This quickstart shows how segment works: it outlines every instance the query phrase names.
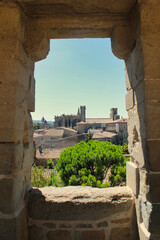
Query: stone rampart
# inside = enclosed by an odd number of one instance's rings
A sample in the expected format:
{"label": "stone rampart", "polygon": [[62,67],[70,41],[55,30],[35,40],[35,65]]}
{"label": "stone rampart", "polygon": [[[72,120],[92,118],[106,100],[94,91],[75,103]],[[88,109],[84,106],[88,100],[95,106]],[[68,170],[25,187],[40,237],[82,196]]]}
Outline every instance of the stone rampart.
{"label": "stone rampart", "polygon": [[103,189],[91,188],[92,187],[71,186],[73,187],[56,188],[52,187],[40,188],[39,189],[35,188],[30,191],[28,209],[29,215],[28,222],[29,236],[28,240],[36,240],[45,239],[50,240],[54,239],[59,240],[95,240],[93,239],[102,240],[128,240],[137,239],[135,235],[134,214],[134,198],[130,190],[126,187],[119,187]]}

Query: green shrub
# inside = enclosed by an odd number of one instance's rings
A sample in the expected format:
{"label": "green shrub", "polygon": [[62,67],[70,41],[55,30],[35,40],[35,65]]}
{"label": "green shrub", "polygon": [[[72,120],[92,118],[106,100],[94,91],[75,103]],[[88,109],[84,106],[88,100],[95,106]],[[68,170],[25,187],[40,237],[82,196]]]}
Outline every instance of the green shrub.
{"label": "green shrub", "polygon": [[128,143],[125,143],[122,145],[122,149],[124,154],[129,154],[128,149]]}
{"label": "green shrub", "polygon": [[32,187],[43,187],[48,186],[48,179],[43,175],[44,169],[41,165],[41,167],[37,167],[35,164],[32,168],[31,177],[31,183]]}
{"label": "green shrub", "polygon": [[50,169],[54,169],[54,164],[52,159],[47,159],[47,168]]}
{"label": "green shrub", "polygon": [[[108,142],[93,141],[86,142],[81,142],[77,144],[73,147],[69,147],[61,152],[59,159],[57,159],[57,163],[56,168],[65,186],[70,185],[78,185],[98,187],[106,187],[120,185],[123,181],[125,182],[126,175],[125,168],[126,160],[123,155],[122,147],[114,145]],[[109,179],[111,184],[107,183],[103,184],[103,182],[110,169],[111,175]]]}
{"label": "green shrub", "polygon": [[50,173],[50,177],[48,181],[48,185],[50,186],[59,187],[63,187],[64,185],[61,179],[55,170],[54,172],[52,172]]}

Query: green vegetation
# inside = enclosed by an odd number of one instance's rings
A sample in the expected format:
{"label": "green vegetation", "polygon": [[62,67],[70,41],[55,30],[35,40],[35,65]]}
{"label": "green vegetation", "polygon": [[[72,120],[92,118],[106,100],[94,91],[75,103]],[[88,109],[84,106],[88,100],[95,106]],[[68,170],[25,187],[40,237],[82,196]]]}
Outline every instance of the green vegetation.
{"label": "green vegetation", "polygon": [[47,159],[47,169],[54,169],[54,167],[55,167],[53,162],[52,159]]}
{"label": "green vegetation", "polygon": [[84,142],[85,140],[86,144],[88,142],[91,140],[92,140],[92,135],[89,133],[90,134],[86,134]]}
{"label": "green vegetation", "polygon": [[123,154],[129,154],[128,149],[128,143],[124,143],[122,146]]}
{"label": "green vegetation", "polygon": [[[60,177],[66,186],[71,185],[77,185],[99,187],[114,186],[119,185],[125,181],[126,175],[126,159],[123,155],[123,152],[121,146],[117,146],[107,142],[92,141],[92,140],[86,143],[84,142],[77,143],[74,147],[68,147],[66,150],[62,151],[59,159],[57,159],[57,163],[56,168]],[[105,180],[108,175],[108,182]],[[103,184],[105,181],[105,185]]]}
{"label": "green vegetation", "polygon": [[41,129],[40,128],[39,123],[37,123],[33,122],[33,130]]}
{"label": "green vegetation", "polygon": [[35,164],[32,168],[31,179],[31,185],[34,187],[43,187],[48,186],[48,180],[44,175],[44,167],[40,166],[41,167],[37,167]]}
{"label": "green vegetation", "polygon": [[101,142],[92,140],[88,142],[81,142],[77,144],[73,147],[69,147],[61,152],[59,159],[57,159],[57,164],[55,167],[51,158],[47,160],[47,169],[53,169],[48,178],[44,174],[47,170],[42,167],[38,167],[34,166],[32,172],[32,177],[31,182],[32,186],[39,187],[50,186],[61,187],[71,185],[77,185],[97,187],[101,188],[113,186],[124,185],[126,180],[126,163],[127,159],[123,155],[123,150],[121,146],[117,146],[112,144],[108,142]]}

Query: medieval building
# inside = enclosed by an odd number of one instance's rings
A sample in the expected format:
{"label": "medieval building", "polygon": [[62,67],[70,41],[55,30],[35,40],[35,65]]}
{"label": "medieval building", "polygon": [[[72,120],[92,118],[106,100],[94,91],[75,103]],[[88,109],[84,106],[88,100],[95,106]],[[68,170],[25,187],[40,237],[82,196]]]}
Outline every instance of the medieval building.
{"label": "medieval building", "polygon": [[78,108],[78,110],[77,115],[71,115],[73,114],[67,115],[63,114],[60,116],[55,116],[55,120],[54,127],[75,127],[78,122],[85,122],[86,120],[86,107],[84,106],[80,106],[80,108]]}

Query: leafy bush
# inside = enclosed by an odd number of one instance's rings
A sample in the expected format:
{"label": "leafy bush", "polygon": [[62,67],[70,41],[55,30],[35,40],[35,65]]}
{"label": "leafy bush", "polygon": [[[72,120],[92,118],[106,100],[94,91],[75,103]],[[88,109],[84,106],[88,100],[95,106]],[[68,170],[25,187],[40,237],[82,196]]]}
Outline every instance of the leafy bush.
{"label": "leafy bush", "polygon": [[121,182],[125,181],[126,175],[125,167],[126,161],[125,157],[123,155],[122,147],[114,145],[108,142],[91,141],[88,142],[81,142],[77,144],[73,147],[69,147],[61,152],[59,159],[57,159],[57,163],[56,168],[65,186],[70,185],[78,185],[98,187],[108,187],[109,183],[107,182],[103,184],[105,177],[110,169],[111,175],[109,179],[111,186],[121,185]]}
{"label": "leafy bush", "polygon": [[34,187],[43,187],[48,186],[48,179],[45,177],[44,176],[43,171],[44,173],[44,169],[41,165],[41,167],[37,167],[35,164],[32,168],[31,179],[31,185]]}
{"label": "leafy bush", "polygon": [[122,149],[124,154],[129,154],[128,149],[128,143],[125,143],[122,145]]}
{"label": "leafy bush", "polygon": [[50,173],[50,177],[48,181],[48,185],[50,186],[59,187],[63,187],[64,185],[61,179],[55,170],[54,172],[52,172]]}
{"label": "leafy bush", "polygon": [[50,169],[54,169],[54,164],[52,159],[47,159],[47,168]]}

